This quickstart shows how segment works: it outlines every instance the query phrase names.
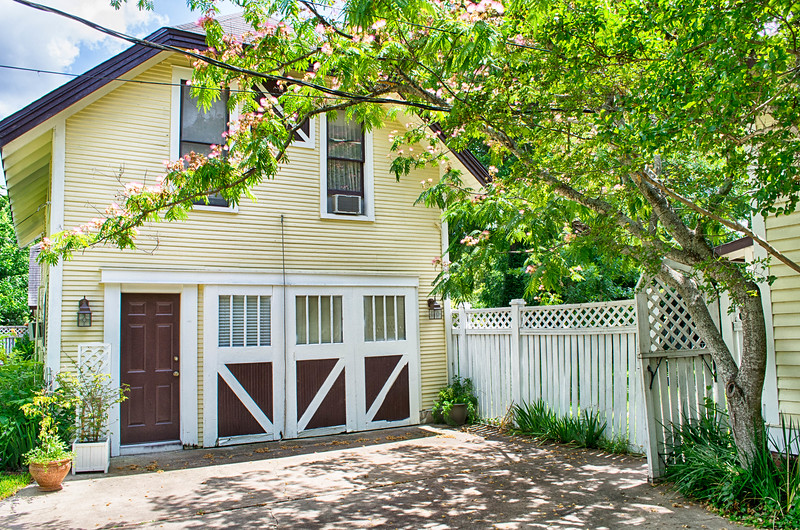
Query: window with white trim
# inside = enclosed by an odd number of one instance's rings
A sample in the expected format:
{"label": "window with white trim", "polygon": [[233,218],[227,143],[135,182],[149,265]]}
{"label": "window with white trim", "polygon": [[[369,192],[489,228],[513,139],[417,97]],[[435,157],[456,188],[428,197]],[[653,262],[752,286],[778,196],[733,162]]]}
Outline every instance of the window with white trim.
{"label": "window with white trim", "polygon": [[[181,157],[192,152],[207,155],[212,151],[211,146],[224,143],[223,133],[227,130],[228,123],[230,119],[227,106],[228,98],[227,92],[223,92],[220,98],[212,102],[210,107],[205,111],[198,107],[197,99],[191,96],[191,88],[186,79],[181,79],[179,142],[179,150],[178,155]],[[225,208],[229,208],[229,202],[217,193],[207,196],[208,202],[200,199],[194,204]]]}
{"label": "window with white trim", "polygon": [[220,348],[231,347],[254,347],[271,345],[271,297],[260,295],[220,295],[218,313],[218,344]]}
{"label": "window with white trim", "polygon": [[309,344],[330,344],[343,342],[342,296],[318,295],[296,296],[296,344],[300,345]]}
{"label": "window with white trim", "polygon": [[365,131],[361,123],[348,119],[343,111],[335,115],[329,115],[323,122],[321,137],[321,170],[322,174],[321,185],[321,217],[328,218],[374,220],[373,189],[372,136],[370,132]]}
{"label": "window with white trim", "polygon": [[405,301],[405,296],[371,296],[363,296],[364,312],[364,342],[387,341],[406,340]]}

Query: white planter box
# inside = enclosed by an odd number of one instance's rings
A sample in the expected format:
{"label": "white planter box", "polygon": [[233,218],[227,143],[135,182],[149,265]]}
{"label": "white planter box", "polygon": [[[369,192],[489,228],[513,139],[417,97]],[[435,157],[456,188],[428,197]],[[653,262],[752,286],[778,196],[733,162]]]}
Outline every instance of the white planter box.
{"label": "white planter box", "polygon": [[100,472],[107,473],[110,461],[110,439],[98,442],[74,442],[72,448],[75,454],[72,469],[73,474],[81,472]]}

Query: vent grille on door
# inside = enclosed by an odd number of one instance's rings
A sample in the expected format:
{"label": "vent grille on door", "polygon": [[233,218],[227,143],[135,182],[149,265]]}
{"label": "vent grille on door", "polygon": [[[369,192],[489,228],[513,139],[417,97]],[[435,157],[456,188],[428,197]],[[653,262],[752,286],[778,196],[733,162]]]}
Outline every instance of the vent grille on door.
{"label": "vent grille on door", "polygon": [[271,303],[270,296],[246,295],[219,295],[219,324],[218,328],[219,338],[219,347],[248,347],[271,346]]}

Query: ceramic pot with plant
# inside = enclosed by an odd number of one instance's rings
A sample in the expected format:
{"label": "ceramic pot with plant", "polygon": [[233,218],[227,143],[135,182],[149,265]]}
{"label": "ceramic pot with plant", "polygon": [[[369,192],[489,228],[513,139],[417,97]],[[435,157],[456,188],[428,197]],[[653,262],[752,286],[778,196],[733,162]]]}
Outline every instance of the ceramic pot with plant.
{"label": "ceramic pot with plant", "polygon": [[77,424],[76,439],[72,447],[75,456],[73,464],[73,473],[84,472],[108,472],[110,460],[110,439],[108,435],[108,420],[111,407],[127,399],[126,393],[128,389],[127,384],[120,387],[114,387],[109,374],[99,374],[79,367],[76,374],[66,373],[59,374],[58,381],[61,389],[73,399],[76,408]]}
{"label": "ceramic pot with plant", "polygon": [[50,392],[45,389],[36,394],[32,402],[22,406],[23,411],[30,417],[40,417],[40,429],[36,446],[24,455],[24,461],[29,467],[29,472],[43,491],[56,491],[62,489],[61,483],[70,470],[73,453],[67,450],[66,444],[59,438],[57,426],[53,418],[54,410],[58,408],[68,408],[72,405],[71,401],[59,392]]}
{"label": "ceramic pot with plant", "polygon": [[434,420],[440,423],[446,423],[450,425],[460,425],[477,422],[477,412],[478,402],[472,381],[468,378],[462,379],[456,375],[450,384],[439,391],[438,397],[432,409]]}

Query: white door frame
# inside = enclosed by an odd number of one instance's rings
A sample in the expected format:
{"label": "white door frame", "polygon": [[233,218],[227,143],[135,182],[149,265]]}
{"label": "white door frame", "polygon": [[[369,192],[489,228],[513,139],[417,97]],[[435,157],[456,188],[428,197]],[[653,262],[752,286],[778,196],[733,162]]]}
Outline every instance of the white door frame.
{"label": "white door frame", "polygon": [[[111,345],[111,370],[112,384],[118,387],[121,383],[120,377],[121,359],[121,294],[126,293],[180,293],[180,359],[179,364],[180,406],[180,441],[182,445],[198,445],[198,402],[197,381],[198,377],[197,338],[198,289],[196,284],[111,283],[104,283],[104,311],[103,320],[104,342]],[[120,404],[111,407],[109,416],[112,456],[119,456],[121,447]],[[142,453],[147,451],[147,444],[143,444]]]}

